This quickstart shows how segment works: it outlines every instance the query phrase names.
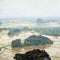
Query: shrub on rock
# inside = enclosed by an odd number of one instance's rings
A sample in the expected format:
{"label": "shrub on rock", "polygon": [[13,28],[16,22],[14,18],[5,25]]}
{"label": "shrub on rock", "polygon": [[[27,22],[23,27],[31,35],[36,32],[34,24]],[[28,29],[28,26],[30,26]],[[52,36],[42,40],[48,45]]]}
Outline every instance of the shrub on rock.
{"label": "shrub on rock", "polygon": [[21,47],[21,40],[19,39],[15,39],[17,40],[13,40],[11,44],[11,47]]}
{"label": "shrub on rock", "polygon": [[25,40],[24,45],[26,46],[39,45],[52,44],[53,43],[49,38],[39,35],[40,36],[33,35],[31,36],[26,39]]}
{"label": "shrub on rock", "polygon": [[19,34],[20,31],[21,33],[21,30],[16,28],[12,28],[14,29],[9,29],[8,36],[14,36]]}

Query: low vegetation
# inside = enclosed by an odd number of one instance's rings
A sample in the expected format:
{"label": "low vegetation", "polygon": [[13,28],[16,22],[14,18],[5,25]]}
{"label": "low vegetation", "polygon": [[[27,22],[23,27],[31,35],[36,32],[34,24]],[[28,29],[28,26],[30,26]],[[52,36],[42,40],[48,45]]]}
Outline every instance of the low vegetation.
{"label": "low vegetation", "polygon": [[19,39],[15,39],[17,40],[13,40],[11,44],[11,47],[21,47],[21,40]]}
{"label": "low vegetation", "polygon": [[13,29],[9,29],[8,36],[14,36],[19,34],[20,31],[21,33],[20,29],[14,28]]}
{"label": "low vegetation", "polygon": [[40,36],[33,35],[31,36],[24,40],[26,41],[22,44],[20,39],[13,40],[11,44],[12,47],[22,47],[33,46],[44,45],[49,44],[53,44],[53,42],[49,39],[46,37],[40,35]]}
{"label": "low vegetation", "polygon": [[39,45],[52,44],[53,42],[49,39],[46,37],[39,35],[40,36],[33,35],[31,36],[26,39],[25,38],[24,46],[32,46]]}

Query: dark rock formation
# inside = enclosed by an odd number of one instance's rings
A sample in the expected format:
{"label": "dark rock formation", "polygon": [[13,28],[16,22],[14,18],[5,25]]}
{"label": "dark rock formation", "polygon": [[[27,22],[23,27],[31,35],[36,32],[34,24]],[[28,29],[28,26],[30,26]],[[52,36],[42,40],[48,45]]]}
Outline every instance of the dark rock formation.
{"label": "dark rock formation", "polygon": [[49,38],[39,35],[40,36],[33,35],[31,36],[26,39],[25,40],[24,45],[26,46],[39,45],[52,44],[53,43]]}
{"label": "dark rock formation", "polygon": [[26,52],[25,54],[18,54],[20,53],[15,54],[15,55],[14,59],[17,60],[51,60],[51,59],[45,50],[34,49],[34,50]]}
{"label": "dark rock formation", "polygon": [[15,39],[17,40],[13,40],[11,44],[11,47],[21,47],[21,40],[19,39]]}

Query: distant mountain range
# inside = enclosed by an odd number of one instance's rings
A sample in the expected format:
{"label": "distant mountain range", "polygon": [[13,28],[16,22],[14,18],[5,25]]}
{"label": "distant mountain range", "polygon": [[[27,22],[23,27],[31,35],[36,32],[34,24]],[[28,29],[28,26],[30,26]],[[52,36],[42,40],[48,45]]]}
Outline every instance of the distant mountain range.
{"label": "distant mountain range", "polygon": [[16,23],[14,22],[19,23],[39,23],[37,24],[44,23],[60,23],[60,18],[7,18],[3,19],[5,18],[0,18],[0,22],[5,23]]}
{"label": "distant mountain range", "polygon": [[38,18],[36,21],[38,23],[56,23],[60,22],[60,19],[56,18],[55,20],[55,18],[51,18],[47,19],[49,18],[43,19]]}

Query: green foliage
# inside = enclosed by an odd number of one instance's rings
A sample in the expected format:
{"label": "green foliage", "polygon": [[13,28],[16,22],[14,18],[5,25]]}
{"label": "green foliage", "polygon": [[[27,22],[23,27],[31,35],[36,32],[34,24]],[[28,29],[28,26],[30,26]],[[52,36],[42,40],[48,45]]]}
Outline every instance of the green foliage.
{"label": "green foliage", "polygon": [[38,18],[36,22],[38,23],[36,24],[40,24],[43,23],[43,20],[39,18]]}
{"label": "green foliage", "polygon": [[60,36],[60,27],[52,27],[48,28],[34,28],[33,30],[41,34],[46,35],[56,36]]}
{"label": "green foliage", "polygon": [[13,40],[11,44],[11,47],[21,47],[32,46],[36,46],[48,44],[52,44],[53,42],[49,39],[46,37],[40,35],[40,36],[33,35],[31,36],[24,40],[26,41],[22,44],[20,39]]}
{"label": "green foliage", "polygon": [[52,44],[53,42],[49,39],[46,37],[40,35],[40,36],[33,35],[31,36],[26,39],[25,40],[24,45],[26,46],[39,45]]}
{"label": "green foliage", "polygon": [[21,32],[20,29],[14,28],[13,29],[9,29],[8,37],[9,36],[13,36],[20,33],[18,32]]}
{"label": "green foliage", "polygon": [[11,44],[11,47],[21,47],[21,40],[19,39],[15,39],[17,40],[13,40]]}

